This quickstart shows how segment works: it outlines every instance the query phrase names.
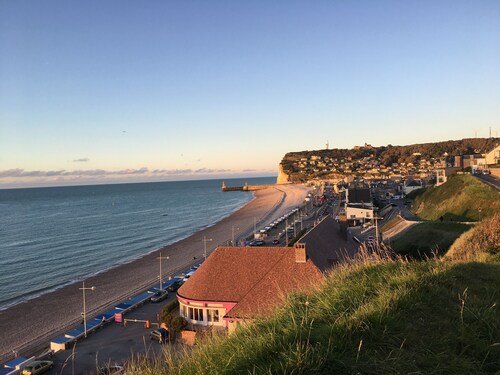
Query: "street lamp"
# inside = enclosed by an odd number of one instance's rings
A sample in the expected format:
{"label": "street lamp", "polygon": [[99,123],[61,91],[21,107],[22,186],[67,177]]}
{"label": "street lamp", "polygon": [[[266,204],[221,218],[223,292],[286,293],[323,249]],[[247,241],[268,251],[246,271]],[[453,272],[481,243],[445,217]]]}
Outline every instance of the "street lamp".
{"label": "street lamp", "polygon": [[205,261],[207,257],[207,252],[206,243],[212,241],[212,239],[210,238],[208,239],[204,236],[203,240],[204,244],[204,257]]}
{"label": "street lamp", "polygon": [[[233,224],[232,229],[232,246],[235,246],[235,227]],[[239,228],[236,228],[236,230],[239,230]]]}
{"label": "street lamp", "polygon": [[82,288],[78,288],[81,290],[82,290],[83,296],[83,311],[84,329],[84,335],[85,339],[87,336],[86,317],[86,305],[85,294],[86,290],[94,291],[96,288],[93,286],[89,288],[90,287],[85,287],[85,281],[82,281]]}
{"label": "street lamp", "polygon": [[159,259],[160,263],[159,284],[160,282],[159,286],[160,286],[159,288],[161,291],[163,286],[162,281],[162,259],[164,259],[168,260],[169,259],[168,255],[167,257],[162,257],[161,251],[159,257],[156,258]]}

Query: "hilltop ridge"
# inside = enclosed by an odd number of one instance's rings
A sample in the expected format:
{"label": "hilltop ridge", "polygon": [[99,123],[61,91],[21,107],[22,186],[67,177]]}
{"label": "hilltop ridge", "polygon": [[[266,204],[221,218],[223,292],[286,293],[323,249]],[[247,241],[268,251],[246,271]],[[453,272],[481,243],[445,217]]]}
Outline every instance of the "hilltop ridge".
{"label": "hilltop ridge", "polygon": [[453,163],[454,155],[484,153],[489,151],[500,143],[500,138],[468,138],[470,139],[454,140],[432,143],[415,144],[403,146],[395,146],[391,145],[376,147],[367,144],[349,149],[326,149],[311,151],[290,152],[285,155],[279,165],[278,183],[295,182],[305,182],[314,178],[325,179],[343,178],[348,175],[369,178],[386,178],[392,175],[425,175],[437,167]]}

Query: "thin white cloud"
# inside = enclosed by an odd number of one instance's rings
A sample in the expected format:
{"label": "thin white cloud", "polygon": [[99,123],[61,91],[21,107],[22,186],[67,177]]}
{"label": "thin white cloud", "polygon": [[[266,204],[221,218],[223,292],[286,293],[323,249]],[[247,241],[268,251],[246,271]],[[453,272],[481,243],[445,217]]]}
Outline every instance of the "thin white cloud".
{"label": "thin white cloud", "polygon": [[136,169],[126,169],[114,171],[99,169],[77,170],[67,171],[69,170],[58,170],[40,171],[42,170],[27,171],[19,168],[0,171],[0,178],[32,178],[55,177],[84,177],[129,176],[135,176],[139,175],[148,176],[159,176],[177,176],[196,175],[211,174],[230,173],[234,171],[227,169],[216,169],[202,168],[194,170],[192,169],[158,169],[150,170],[146,167]]}

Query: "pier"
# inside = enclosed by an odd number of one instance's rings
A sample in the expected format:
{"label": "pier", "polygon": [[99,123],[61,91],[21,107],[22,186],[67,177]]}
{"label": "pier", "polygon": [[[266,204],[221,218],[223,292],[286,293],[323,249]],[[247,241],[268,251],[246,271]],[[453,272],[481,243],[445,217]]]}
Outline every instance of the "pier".
{"label": "pier", "polygon": [[222,181],[222,190],[223,192],[234,191],[253,191],[265,189],[272,186],[274,185],[248,185],[248,183],[246,183],[242,186],[227,186],[224,181],[223,183]]}

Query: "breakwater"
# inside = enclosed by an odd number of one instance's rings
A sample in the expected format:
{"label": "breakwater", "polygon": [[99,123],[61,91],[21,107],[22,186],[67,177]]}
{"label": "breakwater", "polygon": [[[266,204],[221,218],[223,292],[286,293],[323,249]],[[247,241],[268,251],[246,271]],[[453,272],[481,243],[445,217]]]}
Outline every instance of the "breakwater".
{"label": "breakwater", "polygon": [[247,183],[243,184],[245,185],[235,186],[227,186],[223,181],[222,186],[222,190],[223,192],[234,191],[254,191],[266,189],[266,188],[274,186],[274,184],[258,185],[250,185]]}

